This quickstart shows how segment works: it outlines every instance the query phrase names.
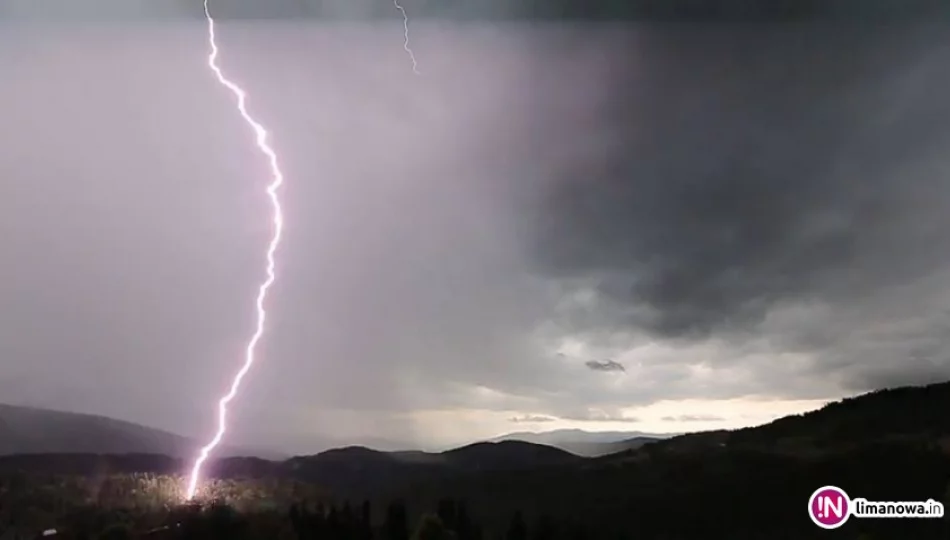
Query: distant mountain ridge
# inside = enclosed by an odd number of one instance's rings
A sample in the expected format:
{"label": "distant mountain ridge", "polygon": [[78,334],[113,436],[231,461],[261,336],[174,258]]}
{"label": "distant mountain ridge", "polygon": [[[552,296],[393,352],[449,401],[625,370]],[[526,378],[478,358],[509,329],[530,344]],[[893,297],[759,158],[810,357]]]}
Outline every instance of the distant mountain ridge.
{"label": "distant mountain ridge", "polygon": [[[23,454],[159,454],[174,457],[191,457],[200,445],[197,441],[180,435],[130,422],[97,415],[61,411],[32,407],[0,404],[0,455]],[[544,432],[517,432],[490,439],[486,442],[520,441],[557,448],[579,456],[593,457],[635,448],[671,436],[629,431],[590,432],[577,429],[561,429]],[[258,457],[274,460],[286,459],[291,456],[225,445],[217,455],[221,457]],[[405,457],[415,452],[398,450],[406,445],[382,439],[369,439],[361,445],[372,447],[376,451],[390,452]],[[431,460],[432,453],[416,452],[418,459]],[[325,444],[317,447],[340,450],[348,447]]]}
{"label": "distant mountain ridge", "polygon": [[[284,476],[318,483],[330,489],[349,493],[377,491],[408,483],[476,473],[568,468],[574,465],[649,460],[658,455],[686,454],[705,457],[720,452],[755,452],[800,458],[811,458],[881,443],[945,446],[950,454],[950,390],[950,382],[884,390],[831,403],[816,411],[785,417],[759,427],[702,432],[669,437],[633,432],[588,433],[577,429],[537,433],[511,433],[491,442],[480,442],[441,452],[405,451],[387,452],[360,446],[350,446],[280,461],[249,458],[223,458],[209,462],[208,474],[223,477]],[[21,468],[86,474],[103,471],[182,472],[183,461],[178,458],[192,456],[195,446],[187,438],[108,418],[0,405],[0,469]],[[585,446],[586,456],[570,446],[565,437]],[[41,427],[25,430],[33,421]]]}
{"label": "distant mountain ridge", "polygon": [[[214,459],[206,464],[205,475],[215,478],[281,478],[309,482],[338,496],[364,497],[397,491],[408,486],[457,478],[476,478],[483,474],[503,474],[568,467],[582,463],[586,459],[556,448],[518,441],[476,443],[444,452],[433,453],[418,451],[385,452],[357,446],[334,449],[309,456],[300,456],[281,461],[242,457]],[[87,453],[65,453],[61,454],[27,454],[0,456],[0,473],[15,471],[95,477],[117,474],[144,473],[180,475],[186,471],[190,460],[155,454],[131,453],[119,455],[107,455]]]}
{"label": "distant mountain ridge", "polygon": [[441,452],[404,451],[396,452],[384,452],[361,447],[349,447],[330,450],[316,455],[295,457],[283,463],[282,470],[297,479],[311,481],[332,492],[360,497],[391,491],[404,486],[456,477],[473,477],[485,473],[508,473],[576,465],[586,459],[557,448],[520,441],[480,442]]}
{"label": "distant mountain ridge", "polygon": [[[553,447],[520,441],[476,443],[443,452],[400,451],[388,453],[354,445],[277,462],[244,457],[209,460],[204,478],[245,479],[220,484],[295,487],[301,481],[333,501],[372,501],[373,506],[401,499],[410,508],[434,508],[445,498],[462,500],[487,520],[506,527],[514,512],[544,512],[571,520],[584,519],[601,525],[615,539],[620,524],[629,538],[817,538],[816,528],[803,514],[804,503],[817,487],[831,484],[873,500],[950,500],[950,420],[944,412],[950,407],[950,382],[880,391],[835,402],[813,412],[786,417],[758,427],[681,435],[610,455],[584,458]],[[156,455],[113,455],[72,454],[0,456],[0,474],[40,472],[39,479],[54,473],[85,476],[94,485],[108,475],[136,472],[181,475],[188,470],[186,460]],[[935,520],[866,520],[872,538],[946,538],[946,525]]]}
{"label": "distant mountain ridge", "polygon": [[[162,454],[174,457],[186,457],[194,455],[200,444],[196,441],[176,434],[130,422],[97,415],[67,412],[31,407],[0,404],[0,455],[68,453],[113,454]],[[219,455],[226,456],[254,455],[259,453],[247,449],[235,448],[224,445]]]}
{"label": "distant mountain ridge", "polygon": [[673,437],[675,434],[655,434],[632,431],[589,432],[577,429],[560,429],[543,432],[515,432],[491,439],[493,441],[522,441],[556,447],[576,455],[586,457],[596,457],[637,448],[646,444]]}

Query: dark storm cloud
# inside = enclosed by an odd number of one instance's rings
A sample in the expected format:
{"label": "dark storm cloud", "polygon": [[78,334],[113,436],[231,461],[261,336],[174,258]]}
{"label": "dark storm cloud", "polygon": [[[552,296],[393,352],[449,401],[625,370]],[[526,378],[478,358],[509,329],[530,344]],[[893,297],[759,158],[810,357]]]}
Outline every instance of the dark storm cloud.
{"label": "dark storm cloud", "polygon": [[[404,0],[400,3],[413,17],[462,19],[623,20],[687,20],[691,21],[734,20],[862,19],[873,18],[891,20],[896,17],[933,13],[947,6],[942,0],[773,0],[766,2],[755,0],[714,0],[699,2],[691,0],[502,0]],[[202,0],[87,0],[80,2],[65,0],[3,0],[0,4],[0,18],[75,18],[101,20],[145,20],[198,19],[203,17]],[[400,14],[389,0],[271,0],[267,2],[248,0],[212,1],[211,6],[220,20],[242,19],[247,20],[322,20],[400,18]]]}
{"label": "dark storm cloud", "polygon": [[943,156],[950,141],[950,103],[942,97],[950,87],[950,58],[947,39],[930,27],[817,27],[747,27],[730,33],[723,28],[673,28],[617,38],[616,46],[633,53],[613,60],[595,116],[606,134],[599,142],[588,137],[572,152],[549,166],[556,179],[549,185],[532,230],[538,270],[550,277],[586,283],[595,288],[601,301],[600,324],[608,311],[618,327],[643,328],[656,335],[673,338],[702,338],[718,332],[745,332],[755,327],[772,309],[787,301],[849,302],[876,290],[924,278],[949,261],[950,182]]}
{"label": "dark storm cloud", "polygon": [[[219,35],[225,71],[247,87],[252,111],[270,127],[287,176],[284,198],[287,226],[260,357],[234,409],[231,441],[303,452],[317,439],[474,437],[482,421],[510,429],[509,418],[524,414],[574,421],[633,421],[636,406],[682,399],[823,398],[875,384],[947,373],[950,279],[932,270],[945,262],[946,193],[947,47],[927,29],[731,26],[414,25],[413,38],[423,77],[415,77],[403,49],[401,20],[388,25],[221,24]],[[75,29],[18,27],[0,35],[11,131],[0,147],[6,182],[0,183],[0,226],[7,265],[0,267],[0,399],[110,415],[192,435],[213,421],[214,403],[241,357],[251,324],[254,286],[262,276],[269,210],[262,188],[267,169],[228,97],[207,72],[204,25]],[[587,358],[612,358],[627,367],[628,377],[590,373]],[[896,369],[894,358],[920,358]]]}
{"label": "dark storm cloud", "polygon": [[625,372],[626,370],[622,364],[611,360],[599,361],[592,360],[585,362],[585,366],[594,371],[611,372]]}
{"label": "dark storm cloud", "polygon": [[903,2],[888,0],[712,0],[705,1],[683,0],[530,0],[520,4],[516,13],[550,18],[593,19],[723,21],[799,20],[804,19],[857,19],[880,18],[892,19],[899,16],[913,16],[938,11],[946,5],[938,0],[911,0]]}

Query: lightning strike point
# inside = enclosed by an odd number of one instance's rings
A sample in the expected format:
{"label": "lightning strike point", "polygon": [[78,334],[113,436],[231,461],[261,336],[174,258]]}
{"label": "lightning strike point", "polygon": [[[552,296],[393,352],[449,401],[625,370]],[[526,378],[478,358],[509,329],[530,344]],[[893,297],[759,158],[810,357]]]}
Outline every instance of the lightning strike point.
{"label": "lightning strike point", "polygon": [[275,254],[280,243],[283,230],[283,213],[277,192],[284,182],[284,176],[280,169],[276,152],[269,146],[267,130],[246,111],[246,92],[237,84],[226,78],[217,63],[218,49],[215,33],[215,22],[210,12],[208,0],[203,0],[205,17],[207,21],[208,41],[210,48],[207,64],[220,84],[227,88],[234,95],[238,112],[253,131],[258,149],[268,158],[271,171],[271,181],[266,190],[272,204],[273,212],[273,233],[266,251],[266,278],[259,286],[256,301],[256,329],[246,345],[244,362],[233,378],[229,390],[218,402],[217,429],[213,438],[202,448],[192,467],[185,496],[186,500],[194,499],[203,466],[213,450],[219,445],[227,430],[227,419],[228,405],[238,394],[241,383],[255,361],[255,351],[258,343],[263,336],[266,319],[265,301],[269,290],[276,279],[275,266]]}
{"label": "lightning strike point", "polygon": [[399,0],[393,0],[393,4],[396,9],[399,10],[403,17],[404,27],[404,42],[403,47],[412,62],[412,70],[415,75],[421,75],[414,53],[410,47],[409,28],[409,18],[407,13],[403,6],[399,2]]}

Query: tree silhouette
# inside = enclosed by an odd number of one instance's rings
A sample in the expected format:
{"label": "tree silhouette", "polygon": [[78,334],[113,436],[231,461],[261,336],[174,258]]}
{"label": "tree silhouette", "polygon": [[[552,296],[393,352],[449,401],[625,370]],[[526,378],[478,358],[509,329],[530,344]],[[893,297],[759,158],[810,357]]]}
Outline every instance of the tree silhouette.
{"label": "tree silhouette", "polygon": [[420,520],[416,530],[412,537],[412,540],[456,540],[456,535],[448,529],[437,514],[424,514]]}
{"label": "tree silhouette", "polygon": [[128,526],[121,524],[113,524],[108,527],[98,535],[97,540],[131,540],[134,536]]}
{"label": "tree silhouette", "polygon": [[517,511],[513,516],[509,525],[506,535],[506,540],[528,540],[527,527],[521,511]]}
{"label": "tree silhouette", "polygon": [[554,540],[557,536],[558,528],[550,517],[546,514],[540,516],[530,536],[532,540]]}
{"label": "tree silhouette", "polygon": [[404,503],[400,501],[396,501],[387,506],[386,518],[383,527],[383,540],[409,540],[409,528],[407,511]]}

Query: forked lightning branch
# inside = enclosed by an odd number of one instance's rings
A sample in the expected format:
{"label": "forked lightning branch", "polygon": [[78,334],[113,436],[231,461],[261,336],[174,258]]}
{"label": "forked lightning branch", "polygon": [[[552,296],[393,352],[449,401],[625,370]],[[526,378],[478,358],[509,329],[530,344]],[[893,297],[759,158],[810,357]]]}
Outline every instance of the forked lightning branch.
{"label": "forked lightning branch", "polygon": [[[267,315],[265,304],[269,290],[277,279],[275,255],[281,242],[284,219],[278,192],[284,181],[277,154],[268,141],[268,133],[264,126],[252,117],[246,107],[247,93],[238,84],[225,76],[217,61],[219,51],[215,30],[215,20],[212,16],[208,0],[203,0],[203,8],[207,26],[207,37],[209,48],[207,64],[217,81],[233,95],[238,112],[253,133],[258,150],[269,162],[271,175],[266,190],[272,206],[272,235],[265,253],[266,263],[266,278],[259,284],[256,300],[256,323],[254,332],[247,342],[243,361],[231,381],[228,392],[218,400],[217,409],[217,425],[213,437],[200,451],[192,466],[184,497],[189,500],[195,497],[204,464],[223,439],[227,431],[228,404],[237,396],[244,378],[248,374],[256,359],[256,348],[264,333]],[[394,5],[403,16],[404,36],[404,48],[411,60],[413,72],[418,75],[417,62],[409,44],[409,19],[404,8],[395,0]]]}
{"label": "forked lightning branch", "polygon": [[269,162],[271,175],[266,191],[272,205],[273,212],[272,216],[273,232],[265,254],[267,276],[259,286],[256,301],[256,328],[246,345],[244,359],[240,368],[233,377],[228,392],[218,401],[217,428],[213,437],[200,451],[199,455],[193,464],[185,494],[185,499],[192,499],[196,493],[203,465],[226,434],[228,405],[237,395],[244,377],[248,374],[255,361],[256,348],[264,333],[267,313],[265,306],[268,291],[276,279],[276,266],[275,255],[281,241],[284,220],[278,192],[284,181],[284,177],[279,165],[277,155],[268,142],[268,131],[249,114],[246,106],[247,94],[241,87],[225,76],[217,62],[219,50],[216,40],[215,21],[211,14],[208,1],[204,0],[204,13],[206,18],[209,49],[207,63],[218,82],[233,94],[239,114],[254,133],[256,146]]}

